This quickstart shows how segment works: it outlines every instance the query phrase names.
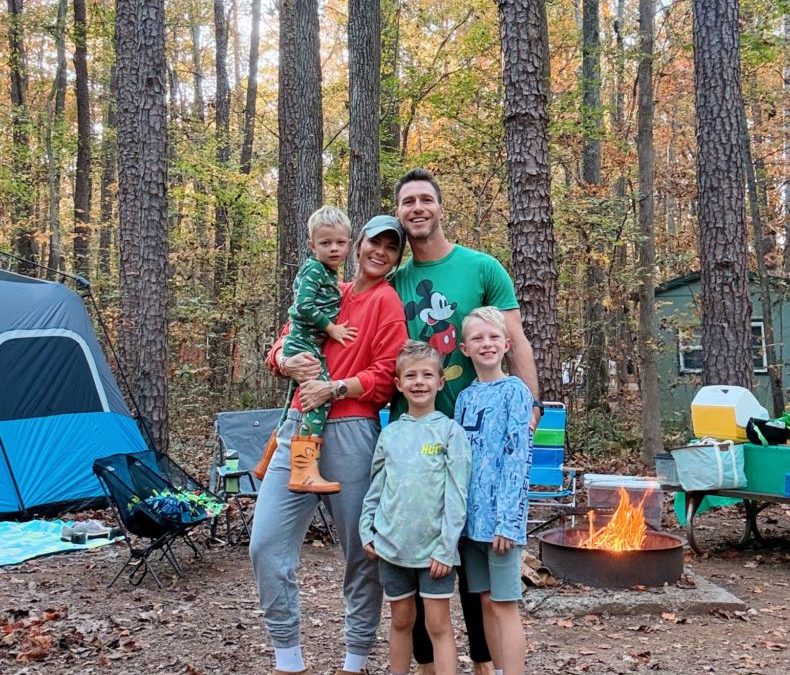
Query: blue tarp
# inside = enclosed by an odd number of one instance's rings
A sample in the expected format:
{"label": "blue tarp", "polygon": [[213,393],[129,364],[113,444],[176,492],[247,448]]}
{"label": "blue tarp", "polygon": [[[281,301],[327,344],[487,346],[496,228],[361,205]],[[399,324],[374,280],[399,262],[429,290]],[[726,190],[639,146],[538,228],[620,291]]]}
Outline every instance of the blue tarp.
{"label": "blue tarp", "polygon": [[106,537],[89,539],[85,544],[76,544],[61,541],[60,537],[63,525],[70,524],[60,520],[49,521],[39,520],[33,520],[21,523],[15,522],[0,522],[0,566],[16,564],[32,558],[60,552],[74,551],[102,546],[114,542]]}

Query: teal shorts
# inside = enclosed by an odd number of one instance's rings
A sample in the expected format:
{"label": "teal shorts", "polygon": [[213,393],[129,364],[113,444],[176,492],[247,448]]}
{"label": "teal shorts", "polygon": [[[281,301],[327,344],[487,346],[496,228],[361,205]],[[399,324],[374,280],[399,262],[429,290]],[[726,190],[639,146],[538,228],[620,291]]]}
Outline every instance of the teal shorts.
{"label": "teal shorts", "polygon": [[499,602],[516,601],[522,599],[521,563],[521,553],[523,546],[517,546],[504,553],[494,553],[491,542],[479,542],[464,538],[461,541],[461,555],[470,593],[490,592],[490,600]]}

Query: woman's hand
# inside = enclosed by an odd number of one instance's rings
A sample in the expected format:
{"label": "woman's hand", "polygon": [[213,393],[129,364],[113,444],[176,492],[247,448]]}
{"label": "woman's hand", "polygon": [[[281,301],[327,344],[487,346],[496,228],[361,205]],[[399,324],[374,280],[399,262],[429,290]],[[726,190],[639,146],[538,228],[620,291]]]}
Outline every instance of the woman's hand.
{"label": "woman's hand", "polygon": [[330,383],[326,381],[312,379],[300,384],[299,392],[299,396],[303,411],[308,412],[317,408],[331,399],[331,390]]}
{"label": "woman's hand", "polygon": [[321,371],[321,365],[319,359],[315,356],[307,352],[301,352],[301,353],[288,357],[280,362],[279,368],[283,375],[295,380],[301,384],[309,380],[313,380],[319,376]]}

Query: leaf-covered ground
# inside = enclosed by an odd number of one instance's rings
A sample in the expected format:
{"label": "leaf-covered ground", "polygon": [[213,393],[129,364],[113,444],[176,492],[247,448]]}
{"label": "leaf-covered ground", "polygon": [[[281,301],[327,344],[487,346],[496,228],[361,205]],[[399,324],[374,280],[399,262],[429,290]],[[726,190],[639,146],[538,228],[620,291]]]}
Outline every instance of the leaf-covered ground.
{"label": "leaf-covered ground", "polygon": [[[180,549],[187,576],[177,580],[159,560],[166,588],[158,590],[150,577],[136,590],[121,578],[110,591],[105,587],[125,558],[125,546],[118,544],[94,550],[48,557],[0,569],[0,673],[269,673],[272,667],[272,649],[263,629],[246,546],[214,547],[199,561],[190,559],[187,549]],[[789,673],[790,664],[790,510],[774,506],[761,515],[767,533],[783,536],[774,547],[740,550],[734,547],[742,524],[736,507],[703,517],[703,539],[720,546],[711,554],[703,557],[687,555],[688,567],[743,599],[748,609],[743,612],[712,611],[705,615],[685,615],[676,611],[650,616],[593,616],[540,619],[522,616],[529,647],[525,672],[534,673]],[[304,546],[302,573],[303,634],[306,654],[315,673],[333,673],[342,658],[341,560],[337,548],[317,540]],[[378,645],[371,660],[372,673],[387,673],[387,613],[385,609]],[[460,648],[462,672],[470,672],[462,624],[454,602],[457,639]]]}

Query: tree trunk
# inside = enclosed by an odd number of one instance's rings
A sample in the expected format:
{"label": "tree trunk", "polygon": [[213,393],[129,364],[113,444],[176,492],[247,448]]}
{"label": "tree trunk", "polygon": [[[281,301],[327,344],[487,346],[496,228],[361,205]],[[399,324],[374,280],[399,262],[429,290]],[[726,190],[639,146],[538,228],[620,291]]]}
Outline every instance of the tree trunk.
{"label": "tree trunk", "polygon": [[585,312],[584,316],[586,340],[586,383],[585,400],[587,409],[606,408],[606,396],[608,380],[608,361],[606,347],[605,316],[603,301],[605,294],[605,275],[601,262],[603,247],[602,241],[603,233],[596,232],[598,216],[594,204],[599,201],[595,187],[601,184],[601,139],[600,70],[599,0],[584,0],[583,4],[582,109],[583,143],[582,168],[582,181],[589,189],[591,220],[582,226],[581,238],[587,259],[585,274]]}
{"label": "tree trunk", "polygon": [[57,63],[54,81],[47,103],[46,149],[47,155],[49,194],[49,246],[47,279],[55,279],[55,270],[63,270],[65,266],[62,252],[60,218],[59,213],[64,124],[64,114],[67,80],[66,76],[65,27],[67,8],[67,0],[59,0],[54,36],[56,45]]}
{"label": "tree trunk", "polygon": [[292,298],[293,279],[300,265],[308,255],[306,225],[309,215],[322,204],[322,158],[323,142],[319,29],[317,0],[280,0],[280,61],[278,98],[279,156],[279,175],[277,195],[278,209],[278,249],[280,269],[278,320],[283,324]]}
{"label": "tree trunk", "polygon": [[91,208],[91,123],[88,68],[87,63],[87,28],[85,0],[74,0],[74,39],[75,93],[78,131],[74,199],[75,232],[74,243],[74,269],[77,274],[89,277],[89,243]]}
{"label": "tree trunk", "polygon": [[653,128],[654,111],[652,78],[654,33],[654,0],[639,0],[640,56],[638,71],[639,96],[638,103],[638,137],[637,141],[639,184],[639,276],[640,280],[639,301],[639,349],[643,443],[641,451],[642,461],[649,466],[653,465],[655,454],[663,452],[660,407],[660,396],[656,354],[657,338],[654,276],[655,262],[654,222],[654,183]]}
{"label": "tree trunk", "polygon": [[121,265],[120,291],[123,320],[119,341],[143,421],[151,432],[156,448],[166,452],[168,445],[167,342],[167,135],[165,44],[165,17],[163,0],[116,0],[116,55],[118,86],[119,215],[119,238]]}
{"label": "tree trunk", "polygon": [[17,270],[21,273],[34,275],[36,268],[24,261],[35,262],[37,251],[34,228],[31,221],[34,199],[34,188],[31,173],[31,162],[28,132],[29,121],[26,98],[27,92],[27,78],[23,23],[23,0],[7,0],[8,9],[10,94],[12,134],[12,198],[13,240],[15,253],[24,260],[17,264]]}
{"label": "tree trunk", "polygon": [[552,217],[547,104],[548,93],[543,60],[547,51],[544,42],[545,37],[541,29],[545,7],[544,0],[499,0],[499,18],[502,43],[505,117],[510,215],[509,228],[516,293],[520,304],[525,333],[533,346],[542,397],[546,400],[562,400],[561,366],[559,348],[559,328],[557,318],[557,274],[554,257],[554,239]]}
{"label": "tree trunk", "polygon": [[701,263],[703,378],[705,384],[740,385],[751,389],[753,383],[752,343],[750,322],[751,306],[748,281],[746,237],[744,214],[744,184],[740,133],[741,99],[738,12],[738,0],[693,0],[693,31],[697,133],[697,174],[700,258]]}
{"label": "tree trunk", "polygon": [[224,6],[224,0],[214,0],[215,37],[216,41],[216,95],[215,104],[216,156],[220,176],[215,188],[214,297],[216,318],[210,334],[209,355],[212,390],[219,395],[227,383],[229,346],[227,333],[229,328],[227,305],[230,301],[229,293],[233,291],[229,287],[227,275],[228,267],[228,197],[225,178],[230,157],[230,93],[227,69],[228,35],[227,17]]}
{"label": "tree trunk", "polygon": [[240,169],[242,173],[249,175],[251,168],[255,127],[257,96],[257,88],[258,66],[260,35],[260,0],[252,0],[252,21],[250,43],[248,71],[246,99],[243,143],[241,148]]}
{"label": "tree trunk", "polygon": [[[379,166],[379,119],[381,84],[381,21],[379,0],[349,0],[348,48],[349,58],[349,138],[350,160],[348,195],[348,213],[352,227],[352,241],[366,221],[381,210],[381,196]],[[346,278],[352,277],[355,270],[355,259],[352,253],[349,257],[346,267]]]}
{"label": "tree trunk", "polygon": [[[782,154],[783,166],[790,167],[790,50],[784,49],[783,80],[784,103],[783,108],[783,125],[782,129],[783,139],[783,150]],[[781,185],[781,195],[780,200],[785,244],[784,248],[783,269],[785,273],[790,274],[790,177],[786,170]],[[790,12],[785,12],[783,19],[783,29],[784,45],[790,44]]]}
{"label": "tree trunk", "polygon": [[382,171],[381,189],[382,207],[384,211],[394,211],[394,183],[401,174],[400,155],[401,130],[400,125],[400,86],[399,65],[401,0],[381,0],[382,19],[381,42],[381,81],[380,144]]}
{"label": "tree trunk", "polygon": [[770,280],[765,260],[766,254],[763,235],[762,220],[755,173],[745,109],[742,104],[740,126],[743,163],[746,179],[753,230],[756,262],[760,285],[760,300],[762,307],[762,316],[766,349],[766,356],[774,415],[778,417],[784,413],[784,395],[782,381],[782,363],[777,355],[775,334],[773,322],[773,307],[770,286]]}
{"label": "tree trunk", "polygon": [[113,65],[110,72],[104,116],[101,147],[102,167],[100,190],[100,222],[99,245],[99,270],[101,275],[106,278],[111,274],[111,260],[112,236],[114,228],[114,211],[113,206],[118,194],[115,186],[118,157],[117,146],[117,125],[116,114],[117,78],[115,65]]}

